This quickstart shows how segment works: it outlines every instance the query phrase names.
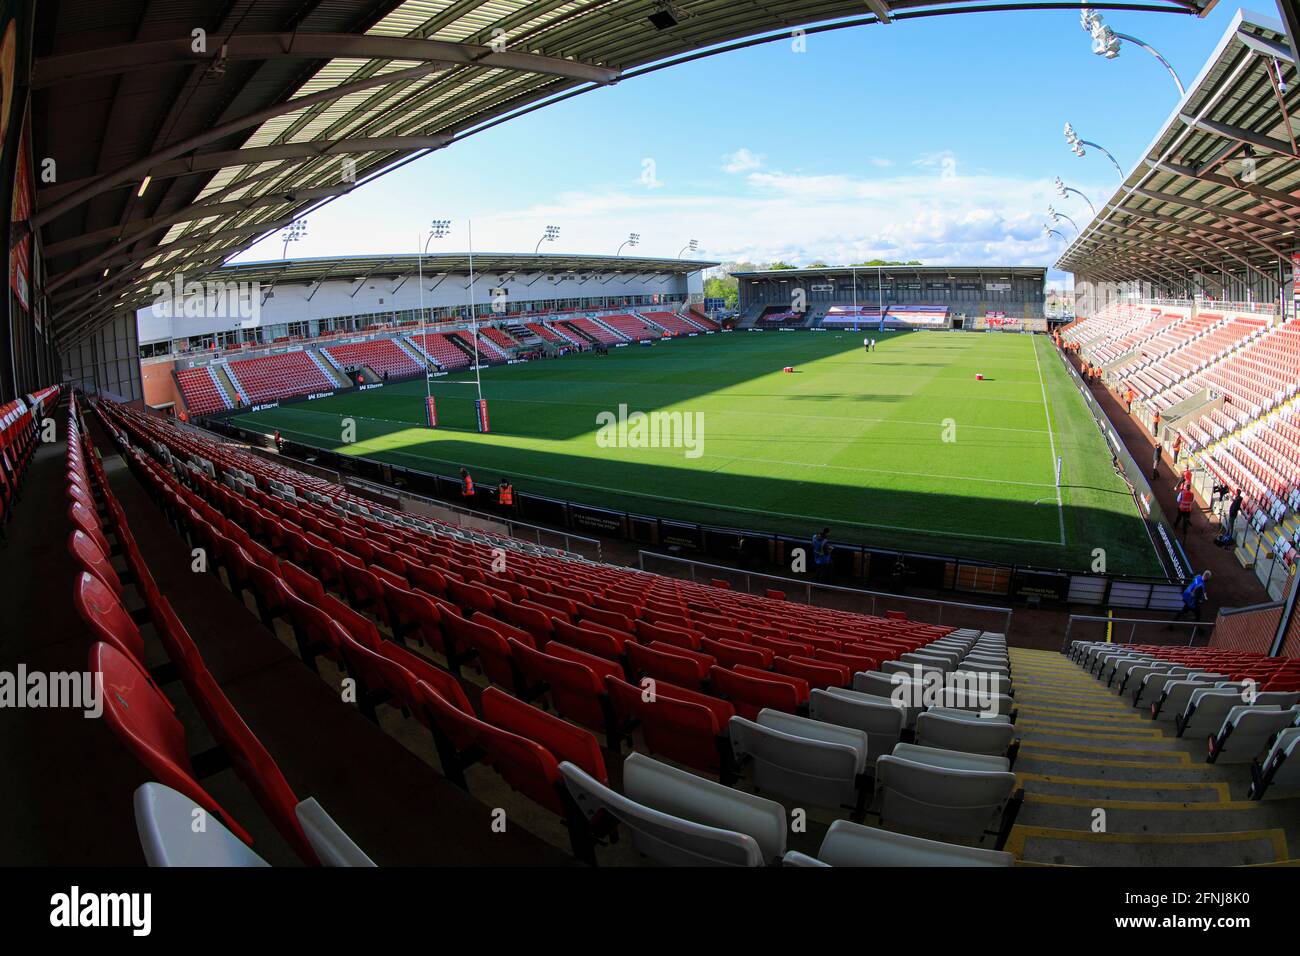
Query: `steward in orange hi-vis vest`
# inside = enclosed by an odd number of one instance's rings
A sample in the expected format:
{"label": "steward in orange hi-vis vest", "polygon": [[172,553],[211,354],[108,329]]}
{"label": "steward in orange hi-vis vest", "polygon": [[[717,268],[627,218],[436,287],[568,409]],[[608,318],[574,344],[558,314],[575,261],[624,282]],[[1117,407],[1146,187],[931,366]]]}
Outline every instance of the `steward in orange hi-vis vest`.
{"label": "steward in orange hi-vis vest", "polygon": [[474,483],[471,474],[463,467],[460,471],[461,492],[463,498],[472,498],[475,493]]}

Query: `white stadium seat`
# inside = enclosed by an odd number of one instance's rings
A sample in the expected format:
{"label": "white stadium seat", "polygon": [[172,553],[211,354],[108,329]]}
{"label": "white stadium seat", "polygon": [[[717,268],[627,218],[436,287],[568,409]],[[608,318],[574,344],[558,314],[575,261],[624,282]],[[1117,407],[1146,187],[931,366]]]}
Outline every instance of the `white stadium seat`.
{"label": "white stadium seat", "polygon": [[945,843],[839,820],[831,824],[815,859],[798,854],[803,859],[791,862],[792,853],[786,853],[785,865],[856,867],[1008,867],[1014,865],[1014,857],[1010,853]]}
{"label": "white stadium seat", "polygon": [[866,797],[861,778],[867,764],[868,740],[864,732],[765,708],[758,713],[756,722],[733,716],[729,723],[729,733],[736,758],[751,758],[754,764],[753,781],[755,788],[824,807],[860,807]]}
{"label": "white stadium seat", "polygon": [[1273,736],[1285,729],[1294,725],[1298,715],[1296,711],[1273,704],[1259,703],[1253,705],[1242,705],[1231,709],[1210,744],[1209,762],[1238,763],[1253,761],[1268,746]]}
{"label": "white stadium seat", "polygon": [[1006,756],[1015,738],[1015,727],[1010,723],[995,719],[987,720],[969,712],[947,711],[941,714],[931,710],[919,715],[916,726],[916,743],[923,746],[962,752],[995,756]]}
{"label": "white stadium seat", "polygon": [[868,762],[872,764],[879,755],[891,752],[901,737],[905,718],[905,709],[877,697],[842,688],[815,689],[810,693],[809,714],[816,720],[862,731],[868,738]]}
{"label": "white stadium seat", "polygon": [[329,867],[375,867],[374,863],[350,838],[314,798],[307,798],[295,806],[295,814],[322,865]]}
{"label": "white stadium seat", "polygon": [[1270,787],[1275,785],[1289,790],[1300,786],[1300,756],[1296,752],[1300,747],[1300,727],[1288,727],[1279,733],[1263,760],[1252,764],[1252,784],[1249,795],[1251,799],[1261,799]]}
{"label": "white stadium seat", "polygon": [[[232,833],[212,814],[202,810],[197,803],[172,788],[159,783],[145,783],[135,790],[133,799],[137,829],[146,862],[150,867],[268,867],[268,862]],[[194,827],[197,811],[202,814],[204,828],[197,833]]]}
{"label": "white stadium seat", "polygon": [[880,807],[881,822],[888,826],[899,826],[969,839],[978,839],[990,825],[1000,825],[1001,839],[1005,838],[1019,801],[1015,774],[1010,772],[1008,759],[899,744],[894,753],[877,760],[876,781],[882,796]]}
{"label": "white stadium seat", "polygon": [[[636,789],[648,799],[662,799],[687,815],[676,815],[615,792],[566,760],[558,765],[568,791],[589,820],[602,809],[631,831],[635,848],[654,861],[670,865],[725,866],[763,866],[784,853],[785,811],[780,805],[677,770],[678,778],[661,771],[676,769],[634,752],[624,762],[625,787],[630,773]],[[752,828],[757,834],[742,832],[741,828]]]}

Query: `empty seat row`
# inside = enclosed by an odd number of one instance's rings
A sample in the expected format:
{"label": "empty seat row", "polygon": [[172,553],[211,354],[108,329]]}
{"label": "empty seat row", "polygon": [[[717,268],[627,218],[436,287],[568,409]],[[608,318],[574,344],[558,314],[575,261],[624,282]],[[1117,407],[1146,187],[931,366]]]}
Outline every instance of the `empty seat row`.
{"label": "empty seat row", "polygon": [[[233,835],[251,846],[252,837],[209,793],[201,781],[205,775],[230,766],[254,795],[272,823],[304,862],[314,865],[320,862],[295,813],[300,802],[267,751],[246,725],[208,671],[194,642],[157,586],[131,534],[124,512],[109,488],[94,447],[82,431],[75,395],[69,411],[67,488],[73,527],[68,548],[82,569],[74,588],[74,605],[96,641],[89,647],[89,668],[111,692],[103,697],[105,722],[122,743],[160,782],[211,814]],[[159,684],[178,678],[219,747],[198,757],[191,754],[184,726]],[[171,668],[148,668],[142,625],[149,624],[170,658]],[[124,576],[143,604],[132,613],[123,602],[127,594]],[[189,843],[195,851],[206,838],[200,832]],[[120,572],[113,562],[115,556],[125,565]],[[213,842],[221,841],[220,831],[213,829]]]}

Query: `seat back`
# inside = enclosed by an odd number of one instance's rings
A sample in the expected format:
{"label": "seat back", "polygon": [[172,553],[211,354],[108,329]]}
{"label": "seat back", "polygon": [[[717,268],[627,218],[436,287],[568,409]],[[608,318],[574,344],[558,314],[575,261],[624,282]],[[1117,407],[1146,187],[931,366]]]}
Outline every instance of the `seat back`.
{"label": "seat back", "polygon": [[88,571],[109,588],[120,603],[123,598],[123,589],[119,576],[106,555],[92,538],[80,529],[74,529],[68,540],[68,550],[84,571]]}
{"label": "seat back", "polygon": [[721,768],[721,754],[717,741],[735,711],[728,702],[665,682],[655,682],[652,700],[647,690],[610,675],[604,681],[616,713],[622,720],[639,720],[646,745],[652,753],[661,754],[678,762],[715,775]]}
{"label": "seat back", "polygon": [[906,716],[905,710],[884,699],[841,688],[813,690],[810,695],[809,714],[815,719],[823,722],[856,729],[867,735],[869,757],[872,762],[879,756],[890,752],[901,737]]}
{"label": "seat back", "polygon": [[209,812],[217,815],[233,833],[247,844],[252,845],[252,837],[233,820],[197,781],[188,755],[185,731],[170,705],[132,658],[104,641],[90,647],[89,670],[101,680],[104,719],[110,729],[141,764],[161,783],[178,791]]}
{"label": "seat back", "polygon": [[509,695],[497,688],[485,689],[480,699],[483,719],[490,724],[541,745],[558,760],[571,762],[602,783],[607,783],[608,779],[600,746],[595,736],[587,731]]}
{"label": "seat back", "polygon": [[754,761],[754,784],[761,789],[823,807],[837,807],[855,804],[858,776],[865,767],[868,743],[865,733],[765,709],[759,713],[759,723],[739,716],[731,718],[728,728],[733,750],[738,758],[746,756]]}
{"label": "seat back", "polygon": [[208,727],[229,758],[236,773],[250,790],[267,816],[303,861],[309,865],[319,865],[319,861],[296,816],[295,809],[299,801],[274,759],[246,724],[207,670],[197,672],[195,701]]}
{"label": "seat back", "polygon": [[970,753],[1002,756],[1006,754],[1015,736],[1015,728],[1013,724],[987,721],[977,718],[965,718],[923,711],[918,717],[916,724],[916,741],[919,745]]}
{"label": "seat back", "polygon": [[1016,777],[1012,772],[957,769],[926,764],[890,754],[877,760],[876,775],[882,798],[880,814],[883,824],[972,839],[978,838],[993,821],[1015,789]]}
{"label": "seat back", "polygon": [[797,687],[791,683],[768,679],[734,669],[728,669],[715,665],[710,671],[710,681],[714,692],[722,695],[733,704],[737,714],[748,719],[754,719],[763,708],[771,708],[792,712],[797,710],[802,701]]}
{"label": "seat back", "polygon": [[715,659],[706,655],[669,645],[646,645],[630,642],[625,645],[630,669],[634,675],[643,675],[681,686],[700,689]]}
{"label": "seat back", "polygon": [[[602,701],[605,691],[602,676],[588,664],[534,649],[512,638],[509,642],[509,650],[525,676],[528,684],[535,685],[545,682],[553,705],[559,713],[589,728],[603,728],[605,724],[605,713]],[[557,645],[547,645],[555,650]]]}
{"label": "seat back", "polygon": [[565,762],[559,766],[565,785],[580,809],[589,820],[603,811],[617,820],[631,831],[634,846],[644,855],[659,863],[677,866],[764,866],[767,860],[756,838],[737,830],[701,824],[648,807],[605,786],[573,764]]}
{"label": "seat back", "polygon": [[816,857],[821,861],[832,866],[877,867],[1008,867],[1014,865],[1014,856],[1010,853],[944,843],[862,825],[845,820],[836,820],[830,826]]}
{"label": "seat back", "polygon": [[145,651],[143,637],[110,588],[97,576],[84,570],[78,578],[74,593],[74,605],[96,639],[110,644],[143,666]]}

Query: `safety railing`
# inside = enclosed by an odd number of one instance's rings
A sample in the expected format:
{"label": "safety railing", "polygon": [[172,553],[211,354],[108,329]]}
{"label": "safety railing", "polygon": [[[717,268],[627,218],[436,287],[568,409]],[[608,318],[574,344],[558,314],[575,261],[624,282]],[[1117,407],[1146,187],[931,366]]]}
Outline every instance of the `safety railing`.
{"label": "safety railing", "polygon": [[910,596],[845,587],[727,567],[655,552],[638,551],[639,567],[644,571],[706,583],[722,580],[733,590],[751,594],[779,592],[785,600],[882,617],[886,611],[904,611],[912,621],[956,627],[969,627],[1010,634],[1014,609],[1003,607]]}
{"label": "safety railing", "polygon": [[[603,561],[602,546],[600,540],[516,520],[507,516],[476,511],[457,504],[378,484],[348,475],[343,477],[344,486],[360,490],[370,496],[386,501],[396,502],[397,509],[407,513],[426,515],[457,527],[492,531],[545,547],[558,548],[593,561]],[[419,507],[411,509],[409,503],[418,503]]]}
{"label": "safety railing", "polygon": [[1065,651],[1073,640],[1105,641],[1118,644],[1149,644],[1173,646],[1203,646],[1209,643],[1215,627],[1214,621],[1177,621],[1166,619],[1117,618],[1099,615],[1069,615],[1060,650]]}

